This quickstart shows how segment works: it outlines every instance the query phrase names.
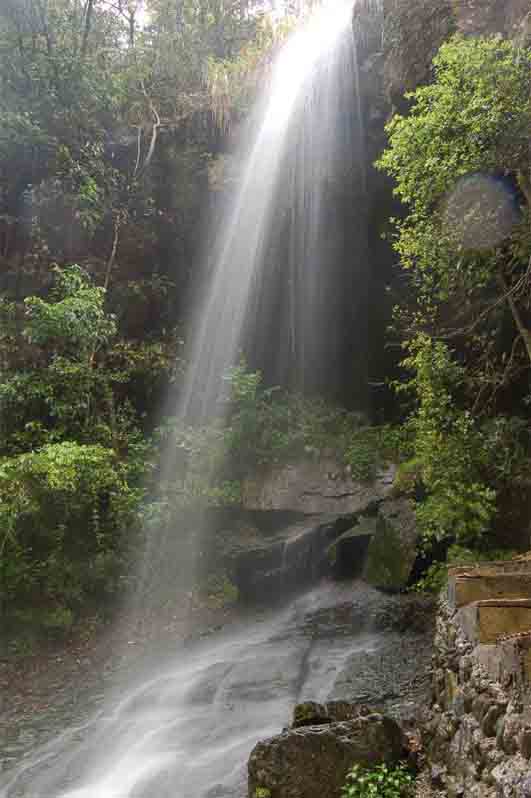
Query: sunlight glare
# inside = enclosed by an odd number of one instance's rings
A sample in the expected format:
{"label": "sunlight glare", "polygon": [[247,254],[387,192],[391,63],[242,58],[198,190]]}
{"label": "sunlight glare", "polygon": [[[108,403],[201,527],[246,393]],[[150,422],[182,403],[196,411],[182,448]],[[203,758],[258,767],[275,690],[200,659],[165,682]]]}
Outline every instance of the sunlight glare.
{"label": "sunlight glare", "polygon": [[271,98],[265,122],[265,127],[274,130],[284,127],[290,115],[303,84],[326,51],[334,44],[341,32],[351,24],[353,4],[352,0],[329,0],[312,13],[301,29],[292,35],[281,52],[275,67],[272,83]]}

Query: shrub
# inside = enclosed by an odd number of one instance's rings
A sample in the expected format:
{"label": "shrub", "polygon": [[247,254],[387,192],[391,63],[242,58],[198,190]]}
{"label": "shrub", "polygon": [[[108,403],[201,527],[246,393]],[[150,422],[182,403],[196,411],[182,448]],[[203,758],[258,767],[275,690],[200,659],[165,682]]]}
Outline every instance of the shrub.
{"label": "shrub", "polygon": [[[360,415],[329,404],[322,400],[304,397],[298,394],[283,392],[278,387],[266,388],[262,385],[262,375],[258,372],[249,372],[243,361],[229,372],[226,379],[229,386],[229,409],[224,438],[227,455],[236,469],[245,472],[249,465],[284,462],[303,456],[320,456],[326,449],[332,449],[340,458],[345,456],[355,437],[360,431],[363,421]],[[361,464],[359,471],[363,473],[371,469]],[[360,451],[359,460],[364,462],[366,455]],[[366,446],[372,448],[372,439]]]}
{"label": "shrub", "polygon": [[343,798],[406,798],[411,795],[414,781],[413,777],[405,765],[390,766],[384,763],[373,768],[366,768],[356,765],[349,772],[342,792]]}

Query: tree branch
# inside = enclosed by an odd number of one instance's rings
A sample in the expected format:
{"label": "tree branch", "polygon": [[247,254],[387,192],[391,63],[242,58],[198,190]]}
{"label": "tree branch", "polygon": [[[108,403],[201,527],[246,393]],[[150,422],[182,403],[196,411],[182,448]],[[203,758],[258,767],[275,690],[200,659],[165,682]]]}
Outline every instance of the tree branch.
{"label": "tree branch", "polygon": [[119,212],[115,218],[113,242],[111,252],[107,264],[104,285],[105,292],[107,291],[109,285],[111,272],[116,258],[117,246],[118,246],[120,229],[122,221],[122,212]]}
{"label": "tree branch", "polygon": [[[500,269],[498,276],[499,281],[512,313],[515,324],[524,343],[530,361],[531,363],[531,332],[525,325],[514,299],[514,292],[509,289],[502,270]],[[531,260],[530,258],[529,266],[531,267]]]}
{"label": "tree branch", "polygon": [[151,100],[148,96],[143,86],[143,91],[150,108],[151,113],[153,117],[153,123],[151,139],[148,151],[141,170],[142,175],[146,171],[150,164],[155,150],[159,129],[161,124],[161,120],[159,115]]}

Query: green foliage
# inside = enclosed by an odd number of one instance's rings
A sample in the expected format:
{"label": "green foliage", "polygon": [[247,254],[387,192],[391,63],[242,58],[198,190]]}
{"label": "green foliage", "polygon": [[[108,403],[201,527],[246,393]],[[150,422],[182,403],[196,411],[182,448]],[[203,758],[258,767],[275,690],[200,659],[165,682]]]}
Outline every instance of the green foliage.
{"label": "green foliage", "polygon": [[448,567],[452,565],[465,564],[475,564],[481,562],[494,562],[500,560],[507,560],[516,556],[517,552],[509,549],[487,548],[472,549],[455,544],[448,548],[446,562],[437,561],[431,564],[420,579],[410,588],[415,592],[437,594],[447,585],[448,577]]}
{"label": "green foliage", "polygon": [[[429,210],[445,192],[454,187],[457,178],[480,170],[519,169],[528,159],[527,133],[531,104],[529,89],[531,54],[513,42],[499,37],[485,38],[465,38],[458,35],[441,47],[434,61],[435,80],[432,84],[418,88],[410,97],[415,101],[409,117],[395,116],[388,126],[391,147],[382,156],[380,166],[397,178],[397,194],[412,208]],[[509,127],[512,136],[506,135]]]}
{"label": "green foliage", "polygon": [[356,765],[349,771],[342,793],[343,798],[406,798],[413,794],[414,779],[405,765],[390,766],[384,763],[373,768],[366,768]]}
{"label": "green foliage", "polygon": [[226,130],[230,128],[234,120],[239,118],[249,107],[254,98],[258,84],[271,64],[271,56],[293,28],[295,19],[289,16],[279,20],[275,20],[267,16],[259,18],[253,38],[244,45],[236,57],[229,59],[219,59],[212,57],[207,60],[206,83],[215,119],[221,129]]}
{"label": "green foliage", "polygon": [[119,462],[114,452],[101,446],[83,446],[70,441],[46,446],[37,451],[0,461],[0,506],[2,594],[6,611],[16,604],[29,605],[34,603],[53,608],[58,617],[65,617],[64,612],[78,609],[89,599],[94,600],[117,590],[123,577],[123,551],[120,545],[126,527],[133,529],[140,493],[128,484],[127,467]]}
{"label": "green foliage", "polygon": [[3,301],[0,319],[0,402],[3,409],[0,424],[0,588],[4,609],[17,625],[30,619],[51,635],[68,631],[78,614],[90,605],[105,602],[122,591],[126,584],[127,557],[136,537],[142,493],[139,486],[149,469],[150,445],[140,432],[138,414],[123,388],[130,385],[140,366],[153,376],[158,368],[167,367],[159,350],[154,360],[148,345],[136,348],[115,343],[116,321],[104,308],[105,290],[95,286],[86,271],[76,266],[55,270],[55,284],[47,297],[28,297],[25,302],[25,320],[22,324],[16,304]]}
{"label": "green foliage", "polygon": [[140,361],[153,379],[158,369],[169,371],[171,367],[162,357],[160,350],[156,359],[147,356],[155,351],[144,344],[134,348],[115,341],[116,321],[104,308],[105,290],[95,286],[87,274],[77,266],[54,270],[56,283],[48,298],[30,297],[25,300],[26,320],[25,326],[17,325],[16,310],[4,303],[4,312],[0,318],[0,350],[4,360],[0,383],[0,454],[19,454],[28,449],[67,439],[85,443],[98,443],[124,451],[131,445],[139,443],[135,411],[128,397],[119,395],[125,385],[137,378]]}
{"label": "green foliage", "polygon": [[362,481],[373,479],[379,470],[390,462],[397,463],[403,458],[407,449],[407,430],[386,425],[381,427],[364,427],[352,433],[349,443],[344,455],[344,461],[349,467],[352,477]]}
{"label": "green foliage", "polygon": [[419,579],[415,583],[411,589],[414,592],[432,594],[437,595],[447,585],[448,567],[447,563],[435,562],[430,565]]}
{"label": "green foliage", "polygon": [[235,604],[238,600],[238,589],[225,573],[216,573],[210,575],[200,586],[200,592],[204,595],[209,606],[216,608],[222,608]]}
{"label": "green foliage", "polygon": [[56,284],[49,301],[36,297],[31,297],[25,300],[25,304],[28,321],[23,334],[28,343],[46,347],[54,353],[65,352],[76,359],[84,359],[103,345],[107,344],[116,333],[116,326],[112,317],[107,314],[104,308],[105,289],[92,285],[86,271],[75,265],[61,269],[55,266]]}
{"label": "green foliage", "polygon": [[[481,39],[456,36],[441,48],[434,62],[436,79],[433,84],[419,88],[411,95],[413,107],[409,117],[396,115],[388,125],[389,146],[377,165],[396,179],[396,193],[409,209],[405,220],[396,223],[398,235],[396,245],[403,267],[413,271],[415,285],[425,300],[445,301],[460,288],[472,296],[495,279],[501,264],[494,251],[480,252],[488,238],[487,221],[476,247],[466,247],[462,239],[461,225],[456,219],[449,225],[443,200],[458,184],[459,179],[478,173],[514,174],[518,180],[529,174],[528,131],[531,125],[530,75],[531,53],[502,38]],[[465,223],[469,226],[474,222],[468,218]]]}
{"label": "green foliage", "polygon": [[283,392],[276,388],[263,388],[260,372],[249,372],[243,361],[226,376],[230,392],[228,420],[223,434],[226,450],[235,470],[244,474],[249,465],[259,465],[285,462],[303,457],[320,457],[326,450],[330,450],[341,459],[352,444],[353,437],[358,433],[363,420],[359,414],[351,413],[320,400]]}

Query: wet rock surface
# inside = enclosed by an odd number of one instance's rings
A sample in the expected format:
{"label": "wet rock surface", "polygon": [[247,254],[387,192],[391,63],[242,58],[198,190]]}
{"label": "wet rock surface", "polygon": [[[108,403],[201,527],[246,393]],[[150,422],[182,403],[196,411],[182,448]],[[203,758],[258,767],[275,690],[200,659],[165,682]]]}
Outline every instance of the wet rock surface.
{"label": "wet rock surface", "polygon": [[307,460],[299,463],[270,468],[243,483],[243,504],[245,509],[261,511],[287,511],[322,516],[339,516],[354,515],[365,510],[371,502],[380,501],[390,494],[394,477],[394,468],[382,472],[372,483],[360,483],[353,479],[337,461],[325,458],[318,460]]}

